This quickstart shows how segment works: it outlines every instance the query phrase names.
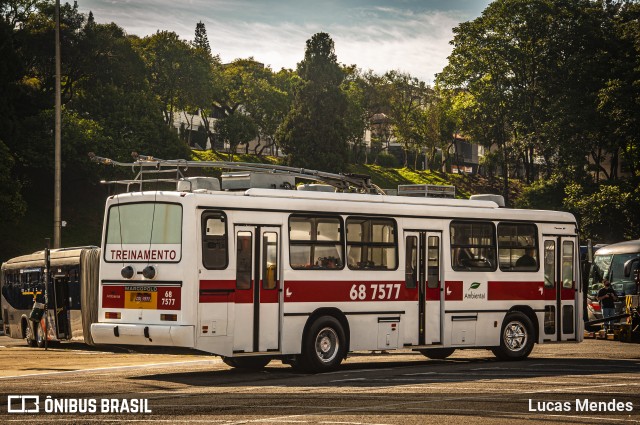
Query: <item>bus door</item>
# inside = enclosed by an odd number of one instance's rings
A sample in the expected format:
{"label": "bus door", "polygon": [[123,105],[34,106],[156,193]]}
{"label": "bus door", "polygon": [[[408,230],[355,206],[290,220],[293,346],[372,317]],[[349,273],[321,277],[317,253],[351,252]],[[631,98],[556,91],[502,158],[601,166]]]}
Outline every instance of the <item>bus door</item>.
{"label": "bus door", "polygon": [[405,281],[407,288],[417,288],[418,296],[418,345],[425,345],[442,343],[442,324],[441,320],[443,304],[441,255],[442,251],[441,232],[425,231],[405,232],[406,260],[405,269],[406,277]]}
{"label": "bus door", "polygon": [[576,256],[576,246],[574,237],[551,236],[545,236],[543,241],[544,263],[544,291],[545,307],[543,339],[547,341],[563,341],[576,339],[579,326],[577,326],[578,310],[581,306],[577,302],[578,298]]}
{"label": "bus door", "polygon": [[69,304],[69,279],[67,275],[62,273],[62,270],[55,269],[55,271],[52,275],[54,294],[54,304],[56,332],[56,337],[59,339],[67,339],[71,337],[69,334],[69,316],[68,312]]}
{"label": "bus door", "polygon": [[280,261],[280,228],[263,226],[236,226],[235,230],[236,246],[236,278],[234,332],[234,341],[233,348],[234,352],[266,352],[279,350],[280,308],[280,276],[281,272]]}

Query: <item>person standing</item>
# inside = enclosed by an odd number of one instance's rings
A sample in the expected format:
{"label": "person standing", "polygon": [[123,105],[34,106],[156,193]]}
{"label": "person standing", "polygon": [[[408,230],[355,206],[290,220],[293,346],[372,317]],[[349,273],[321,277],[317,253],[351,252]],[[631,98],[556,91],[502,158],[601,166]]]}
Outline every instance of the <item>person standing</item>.
{"label": "person standing", "polygon": [[[597,298],[600,302],[601,307],[604,320],[605,319],[615,315],[615,302],[618,298],[613,289],[609,280],[605,278],[603,281],[604,287],[598,291]],[[605,333],[609,331],[609,330],[613,330],[613,320],[608,320],[604,322]]]}

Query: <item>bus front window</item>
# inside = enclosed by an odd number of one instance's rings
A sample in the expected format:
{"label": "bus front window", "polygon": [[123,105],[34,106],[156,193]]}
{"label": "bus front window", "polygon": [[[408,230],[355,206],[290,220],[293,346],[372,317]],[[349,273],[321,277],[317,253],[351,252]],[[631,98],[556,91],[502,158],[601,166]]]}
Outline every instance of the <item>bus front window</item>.
{"label": "bus front window", "polygon": [[105,257],[106,261],[159,262],[179,262],[181,258],[182,226],[182,208],[179,204],[157,203],[143,203],[121,204],[111,206],[109,210],[105,241]]}
{"label": "bus front window", "polygon": [[604,278],[608,275],[611,264],[612,259],[612,255],[596,255],[589,274],[589,284],[588,295],[594,297],[596,296],[598,291],[602,286],[602,282]]}

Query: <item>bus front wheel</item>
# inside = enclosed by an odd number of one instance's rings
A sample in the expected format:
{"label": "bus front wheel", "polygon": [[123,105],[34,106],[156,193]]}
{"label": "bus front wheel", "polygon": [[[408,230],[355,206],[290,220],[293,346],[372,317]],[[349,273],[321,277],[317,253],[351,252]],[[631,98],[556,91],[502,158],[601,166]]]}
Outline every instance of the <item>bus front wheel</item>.
{"label": "bus front wheel", "polygon": [[298,366],[302,369],[309,372],[324,372],[334,370],[339,366],[346,355],[346,341],[344,329],[339,321],[334,316],[321,316],[314,321],[309,328],[304,338],[302,349],[302,354],[299,359]]}
{"label": "bus front wheel", "polygon": [[524,314],[520,312],[514,312],[507,314],[504,320],[501,332],[500,346],[492,349],[493,354],[500,360],[522,360],[528,357],[533,348],[534,342],[534,336],[533,325],[530,319]]}

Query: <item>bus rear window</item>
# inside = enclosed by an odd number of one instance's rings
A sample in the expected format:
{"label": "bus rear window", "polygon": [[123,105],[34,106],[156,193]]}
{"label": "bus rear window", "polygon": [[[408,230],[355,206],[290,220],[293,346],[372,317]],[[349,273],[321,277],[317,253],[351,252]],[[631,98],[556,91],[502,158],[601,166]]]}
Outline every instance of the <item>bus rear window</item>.
{"label": "bus rear window", "polygon": [[137,203],[133,204],[123,204],[111,206],[108,213],[105,253],[105,261],[148,262],[179,262],[181,257],[182,223],[182,208],[179,204],[157,203]]}

